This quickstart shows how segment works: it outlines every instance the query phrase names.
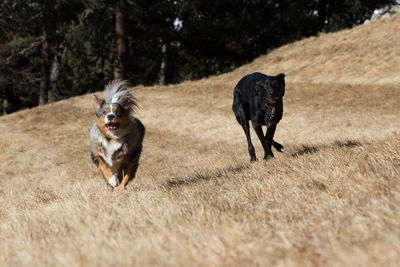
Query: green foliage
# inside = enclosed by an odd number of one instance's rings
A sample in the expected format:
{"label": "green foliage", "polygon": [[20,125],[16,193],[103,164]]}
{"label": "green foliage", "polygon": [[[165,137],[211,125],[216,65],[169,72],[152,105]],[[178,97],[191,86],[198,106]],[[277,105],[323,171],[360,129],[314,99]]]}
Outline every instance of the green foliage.
{"label": "green foliage", "polygon": [[329,32],[341,30],[342,29],[351,27],[357,24],[363,23],[365,20],[370,18],[374,10],[375,9],[386,4],[391,4],[396,1],[378,0],[342,0],[338,1],[332,0],[324,0],[325,4],[325,14],[326,12],[325,23],[321,27],[323,31]]}
{"label": "green foliage", "polygon": [[183,19],[182,40],[184,53],[190,56],[185,63],[187,69],[193,72],[192,77],[201,77],[218,72],[228,71],[237,66],[247,62],[262,54],[266,53],[271,49],[299,38],[316,33],[316,16],[309,12],[310,7],[302,3],[307,1],[242,1],[238,0],[226,1],[198,1],[183,2],[180,15]]}
{"label": "green foliage", "polygon": [[63,28],[64,36],[64,41],[59,49],[61,50],[60,71],[63,75],[57,81],[57,97],[62,98],[86,93],[92,91],[102,90],[101,89],[107,81],[112,79],[113,71],[113,61],[116,49],[112,23],[113,19],[111,8],[104,4],[92,4],[98,1],[94,1],[91,5],[86,7],[76,20],[67,25]]}

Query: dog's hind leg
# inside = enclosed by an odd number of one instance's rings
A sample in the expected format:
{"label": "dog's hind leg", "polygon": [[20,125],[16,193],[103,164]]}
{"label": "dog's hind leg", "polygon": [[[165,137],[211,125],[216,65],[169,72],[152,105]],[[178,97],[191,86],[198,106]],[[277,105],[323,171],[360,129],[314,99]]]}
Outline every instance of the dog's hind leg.
{"label": "dog's hind leg", "polygon": [[245,120],[244,112],[242,111],[237,111],[236,113],[235,111],[236,118],[239,123],[242,127],[246,136],[247,141],[248,145],[248,150],[251,158],[250,161],[252,162],[257,161],[257,160],[254,147],[251,140],[249,126],[249,122],[246,118]]}
{"label": "dog's hind leg", "polygon": [[238,122],[242,127],[246,136],[247,141],[248,145],[248,150],[251,158],[250,161],[252,162],[257,161],[257,160],[254,147],[252,144],[250,135],[249,124],[249,114],[246,114],[246,110],[248,110],[242,100],[241,97],[240,93],[235,88],[234,93],[234,100],[233,102],[232,109],[235,115]]}
{"label": "dog's hind leg", "polygon": [[251,140],[249,127],[249,123],[247,120],[242,123],[241,124],[242,127],[245,133],[248,144],[248,150],[251,158],[250,161],[252,162],[257,161],[257,157],[256,156],[254,147]]}

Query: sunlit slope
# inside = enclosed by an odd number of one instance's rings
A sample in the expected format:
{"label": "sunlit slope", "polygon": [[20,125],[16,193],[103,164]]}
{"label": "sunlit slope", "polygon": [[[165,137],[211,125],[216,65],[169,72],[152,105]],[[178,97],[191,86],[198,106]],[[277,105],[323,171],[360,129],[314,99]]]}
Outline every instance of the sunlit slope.
{"label": "sunlit slope", "polygon": [[[0,266],[56,266],[167,265],[171,266],[210,265],[279,265],[396,266],[400,260],[400,104],[399,32],[400,16],[336,33],[325,34],[284,46],[229,73],[178,85],[131,88],[141,107],[136,115],[146,127],[144,147],[136,179],[127,188],[125,198],[117,191],[108,196],[101,174],[90,161],[89,128],[96,119],[89,94],[0,117]],[[231,110],[233,88],[242,75],[259,70],[268,74],[286,73],[287,86],[284,101],[284,116],[277,128],[275,139],[285,146],[286,152],[282,154],[275,152],[275,160],[250,164],[245,137]],[[261,145],[252,131],[252,136],[258,158],[263,158]]]}
{"label": "sunlit slope", "polygon": [[273,51],[269,54],[255,59],[252,63],[245,65],[230,73],[219,77],[230,80],[237,76],[251,72],[256,69],[263,72],[272,74],[282,72],[287,73],[289,82],[336,83],[361,84],[400,84],[400,16],[394,16],[389,18],[365,25],[361,25],[348,30],[327,34],[322,34],[318,37],[312,37],[284,46]]}

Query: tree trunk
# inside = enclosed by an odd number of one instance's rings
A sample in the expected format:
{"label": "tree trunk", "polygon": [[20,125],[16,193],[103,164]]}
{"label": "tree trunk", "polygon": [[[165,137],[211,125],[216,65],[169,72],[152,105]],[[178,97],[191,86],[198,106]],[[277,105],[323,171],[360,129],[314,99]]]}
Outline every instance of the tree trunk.
{"label": "tree trunk", "polygon": [[39,99],[39,105],[44,105],[46,102],[46,97],[48,92],[49,80],[49,71],[48,64],[49,66],[48,59],[48,49],[47,34],[44,26],[42,26],[43,38],[42,49],[41,70],[40,92]]}
{"label": "tree trunk", "polygon": [[3,113],[2,111],[3,115],[4,115],[8,114],[7,113],[8,102],[6,98],[4,98],[3,101]]}
{"label": "tree trunk", "polygon": [[53,83],[57,80],[59,73],[59,63],[57,55],[54,55],[54,57],[50,72],[50,79],[51,85],[48,90],[48,102],[52,102],[54,101],[54,97],[53,90],[55,85]]}
{"label": "tree trunk", "polygon": [[114,76],[115,79],[126,79],[126,62],[128,49],[126,32],[125,28],[126,16],[127,0],[116,0],[117,4],[116,9],[116,22],[115,27],[118,49],[118,55],[115,61]]}
{"label": "tree trunk", "polygon": [[162,57],[160,69],[159,76],[159,85],[165,85],[166,77],[167,58],[167,44],[163,43],[162,46]]}

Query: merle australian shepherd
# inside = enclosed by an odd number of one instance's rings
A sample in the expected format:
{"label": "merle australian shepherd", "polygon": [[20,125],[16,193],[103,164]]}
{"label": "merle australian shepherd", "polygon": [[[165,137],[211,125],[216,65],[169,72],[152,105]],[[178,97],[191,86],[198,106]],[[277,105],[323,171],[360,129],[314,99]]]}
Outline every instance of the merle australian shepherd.
{"label": "merle australian shepherd", "polygon": [[[270,146],[273,146],[279,152],[284,152],[284,147],[280,144],[274,141],[273,138],[277,125],[282,118],[283,110],[283,97],[285,93],[285,74],[282,73],[276,76],[268,76],[257,72],[244,76],[240,80],[234,89],[234,98],[232,108],[237,120],[244,130],[248,144],[248,150],[250,155],[251,161],[256,161],[257,159],[251,140],[249,128],[249,120],[251,121],[255,132],[261,142],[264,149],[264,160],[274,157]],[[267,126],[266,134],[263,133],[262,126]]]}
{"label": "merle australian shepherd", "polygon": [[90,131],[90,139],[92,144],[91,155],[92,161],[100,170],[110,191],[119,184],[121,184],[122,192],[130,180],[134,178],[138,167],[140,154],[142,149],[142,143],[145,132],[145,128],[139,120],[130,114],[137,107],[136,100],[129,91],[129,86],[128,82],[119,80],[114,80],[107,85],[104,91],[106,96],[105,100],[98,97],[94,94],[92,94],[94,102],[95,111],[97,118]]}

